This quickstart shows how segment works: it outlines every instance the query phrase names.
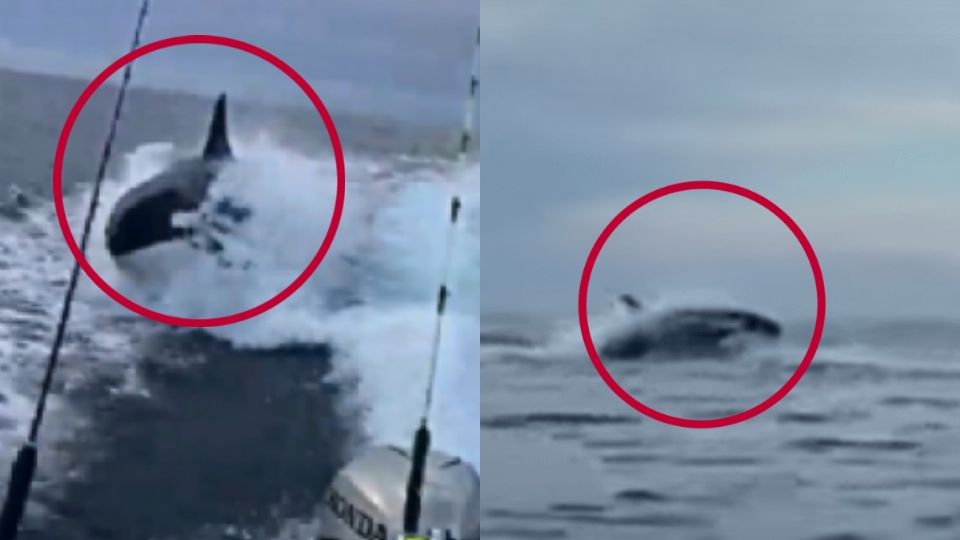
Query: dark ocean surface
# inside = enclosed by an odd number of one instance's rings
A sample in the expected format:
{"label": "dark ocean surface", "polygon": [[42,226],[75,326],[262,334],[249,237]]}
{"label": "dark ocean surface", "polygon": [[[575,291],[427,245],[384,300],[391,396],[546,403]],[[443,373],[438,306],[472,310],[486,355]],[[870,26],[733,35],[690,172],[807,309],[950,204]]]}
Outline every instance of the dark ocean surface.
{"label": "dark ocean surface", "polygon": [[[945,540],[960,538],[960,328],[960,324],[944,321],[830,321],[819,353],[799,386],[773,409],[745,423],[720,429],[692,430],[659,424],[628,407],[605,386],[585,354],[576,323],[502,315],[482,321],[482,443],[488,473],[484,480],[484,539],[727,540]],[[756,405],[787,380],[799,363],[810,335],[810,324],[789,325],[784,341],[725,358],[661,357],[608,365],[613,375],[635,398],[666,413],[697,418],[722,417]]]}

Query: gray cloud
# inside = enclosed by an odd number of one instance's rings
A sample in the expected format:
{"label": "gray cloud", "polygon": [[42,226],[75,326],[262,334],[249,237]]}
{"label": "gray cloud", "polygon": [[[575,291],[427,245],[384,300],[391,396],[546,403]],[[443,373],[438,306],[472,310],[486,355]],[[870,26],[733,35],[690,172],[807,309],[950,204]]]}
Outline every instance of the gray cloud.
{"label": "gray cloud", "polygon": [[[959,316],[955,308],[960,286],[960,252],[951,241],[960,230],[955,206],[959,198],[960,71],[946,69],[960,57],[960,38],[953,25],[960,7],[952,2],[776,2],[608,1],[588,3],[487,1],[484,5],[485,43],[480,71],[486,83],[483,116],[487,213],[483,228],[484,309],[503,310],[518,299],[523,308],[572,314],[580,271],[592,241],[617,210],[648,190],[678,180],[704,178],[734,181],[761,192],[792,214],[818,248],[828,279],[833,313]],[[689,207],[671,200],[675,213],[664,213],[652,227],[667,247],[657,258],[611,254],[611,273],[605,289],[660,290],[701,280],[743,301],[757,301],[806,314],[810,285],[794,286],[803,261],[786,266],[766,228],[743,229],[741,221],[710,209],[691,224]],[[699,226],[735,231],[745,243],[727,252],[750,263],[732,266],[718,251],[695,242]],[[711,273],[691,271],[691,260],[700,257]],[[939,290],[940,294],[918,294],[919,289]]]}
{"label": "gray cloud", "polygon": [[[459,116],[470,65],[473,30],[478,19],[478,3],[465,0],[421,0],[415,4],[378,0],[347,2],[228,0],[166,0],[153,2],[144,40],[194,33],[219,34],[251,42],[279,56],[309,79],[328,105],[358,111],[412,118],[453,121]],[[15,0],[4,3],[0,20],[0,66],[90,77],[126,51],[139,3],[131,0],[101,0],[97,2],[78,2],[71,0]],[[165,51],[146,57],[138,69],[138,83],[206,92],[233,83],[248,97],[264,100],[297,99],[282,74],[238,52],[201,47]]]}

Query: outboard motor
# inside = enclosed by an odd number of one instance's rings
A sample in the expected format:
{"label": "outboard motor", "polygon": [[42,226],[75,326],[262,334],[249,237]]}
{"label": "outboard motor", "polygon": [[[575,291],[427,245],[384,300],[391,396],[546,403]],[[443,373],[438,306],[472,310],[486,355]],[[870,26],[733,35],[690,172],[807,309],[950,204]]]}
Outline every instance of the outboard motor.
{"label": "outboard motor", "polygon": [[427,456],[423,488],[421,492],[422,503],[420,517],[421,531],[419,535],[411,536],[403,532],[406,487],[412,464],[410,453],[393,446],[379,446],[371,449],[349,463],[337,473],[324,498],[318,540],[480,540],[480,480],[476,469],[461,459],[439,451],[431,451]]}

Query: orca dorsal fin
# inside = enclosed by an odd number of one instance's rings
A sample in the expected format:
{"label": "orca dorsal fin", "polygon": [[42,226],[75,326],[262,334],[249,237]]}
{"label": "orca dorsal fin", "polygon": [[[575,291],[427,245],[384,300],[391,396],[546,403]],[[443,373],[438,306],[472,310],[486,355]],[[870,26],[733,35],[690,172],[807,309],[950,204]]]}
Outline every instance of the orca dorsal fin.
{"label": "orca dorsal fin", "polygon": [[221,93],[217,100],[215,105],[207,139],[203,154],[203,158],[208,160],[213,159],[227,159],[233,157],[228,138],[226,116],[226,93]]}
{"label": "orca dorsal fin", "polygon": [[642,305],[632,294],[622,294],[617,297],[615,304],[615,308],[622,313],[634,313],[642,310]]}

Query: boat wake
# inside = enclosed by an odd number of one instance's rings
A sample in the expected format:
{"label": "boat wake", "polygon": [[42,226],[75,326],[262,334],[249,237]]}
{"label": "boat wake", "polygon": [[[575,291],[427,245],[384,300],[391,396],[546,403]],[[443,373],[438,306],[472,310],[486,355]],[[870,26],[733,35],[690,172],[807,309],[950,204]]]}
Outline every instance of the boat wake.
{"label": "boat wake", "polygon": [[[326,257],[312,278],[286,301],[268,313],[236,325],[205,330],[239,350],[268,350],[294,345],[324,344],[332,350],[330,379],[354,388],[343,397],[345,410],[359,413],[370,442],[407,445],[419,419],[435,312],[434,303],[445,254],[449,197],[458,188],[465,204],[451,285],[454,292],[447,314],[434,413],[435,446],[479,464],[479,328],[476,316],[479,275],[479,165],[460,169],[439,160],[378,159],[348,158],[346,201],[340,229]],[[175,160],[177,149],[169,143],[144,144],[125,156],[121,171],[106,182],[87,257],[98,273],[118,291],[150,309],[185,317],[215,317],[259,305],[291,283],[313,257],[328,226],[335,193],[335,166],[332,160],[310,158],[285,149],[264,136],[235,140],[239,162],[223,172],[199,213],[210,212],[212,203],[228,198],[252,209],[251,217],[225,237],[223,252],[214,256],[181,244],[150,251],[138,270],[118,267],[107,251],[104,239],[105,219],[119,195]],[[0,366],[0,429],[6,449],[24,434],[72,259],[62,240],[50,200],[0,216]],[[85,277],[79,287],[64,353],[65,360],[52,408],[69,408],[64,397],[73,389],[108,372],[114,392],[143,392],[130,351],[159,329],[115,304]],[[51,410],[48,438],[68,439],[87,421],[79,411]],[[72,230],[79,232],[90,190],[80,186],[65,201]]]}

